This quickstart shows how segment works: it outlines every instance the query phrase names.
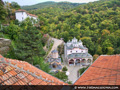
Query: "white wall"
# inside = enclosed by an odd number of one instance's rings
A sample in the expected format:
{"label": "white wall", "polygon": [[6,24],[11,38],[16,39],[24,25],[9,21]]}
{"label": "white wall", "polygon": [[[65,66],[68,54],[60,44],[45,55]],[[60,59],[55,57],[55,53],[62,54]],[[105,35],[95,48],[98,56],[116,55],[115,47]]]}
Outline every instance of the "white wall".
{"label": "white wall", "polygon": [[37,20],[37,17],[34,17],[29,15],[25,12],[16,12],[15,15],[16,15],[16,19],[21,22],[22,21],[26,19],[27,17],[32,18],[36,20]]}
{"label": "white wall", "polygon": [[37,17],[31,17],[36,20],[37,20]]}
{"label": "white wall", "polygon": [[23,15],[24,16],[24,20],[28,17],[26,12],[24,12]]}
{"label": "white wall", "polygon": [[15,15],[16,15],[16,19],[19,21],[22,21],[24,17],[22,13],[20,12],[16,12]]}
{"label": "white wall", "polygon": [[[67,55],[74,53],[86,53],[89,51],[87,49],[83,49],[75,48],[71,50],[67,50]],[[72,52],[71,53],[71,51],[72,51]],[[78,52],[76,52],[76,51],[77,51]]]}

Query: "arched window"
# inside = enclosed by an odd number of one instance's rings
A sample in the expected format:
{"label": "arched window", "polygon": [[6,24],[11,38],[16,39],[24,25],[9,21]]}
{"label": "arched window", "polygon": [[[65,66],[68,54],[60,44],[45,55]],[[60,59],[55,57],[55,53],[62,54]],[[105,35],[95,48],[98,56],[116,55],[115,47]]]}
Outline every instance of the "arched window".
{"label": "arched window", "polygon": [[81,62],[84,63],[87,61],[84,59],[83,58]]}
{"label": "arched window", "polygon": [[75,63],[76,65],[80,65],[80,59],[77,59]]}
{"label": "arched window", "polygon": [[81,62],[82,65],[85,65],[86,64],[86,60],[84,59],[82,59]]}
{"label": "arched window", "polygon": [[77,58],[76,63],[80,63],[80,59],[78,59]]}
{"label": "arched window", "polygon": [[74,60],[72,58],[70,61],[69,59],[69,64],[74,64]]}

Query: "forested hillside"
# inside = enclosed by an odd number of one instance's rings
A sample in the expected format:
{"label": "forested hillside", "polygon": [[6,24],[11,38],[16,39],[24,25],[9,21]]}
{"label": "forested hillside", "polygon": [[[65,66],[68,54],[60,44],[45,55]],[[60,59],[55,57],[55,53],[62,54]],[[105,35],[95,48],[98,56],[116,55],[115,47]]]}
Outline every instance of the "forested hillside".
{"label": "forested hillside", "polygon": [[[25,18],[27,19],[22,22],[17,21],[19,20],[15,20],[15,11],[18,9],[20,9],[20,6],[15,2],[11,2],[13,3],[6,2],[4,3],[0,0],[0,38],[6,38],[11,40],[11,45],[9,51],[7,50],[5,51],[8,51],[7,54],[2,52],[1,54],[7,58],[15,59],[20,60],[26,61],[34,65],[37,65],[38,67],[39,68],[45,71],[45,72],[49,72],[50,71],[49,66],[46,62],[45,64],[44,58],[43,58],[46,53],[45,52],[43,48],[42,39],[42,34],[41,34],[39,29],[36,28],[38,27],[34,25],[38,22],[33,20],[35,19]],[[1,42],[2,47],[6,46],[7,45],[5,41],[4,46]],[[4,48],[3,50],[5,50]]]}
{"label": "forested hillside", "polygon": [[49,7],[50,9],[50,7],[54,8],[58,8],[69,9],[73,8],[81,4],[77,3],[73,3],[67,2],[57,2],[59,3],[52,1],[47,1],[49,2],[45,2],[33,5],[27,6],[22,6],[22,9],[29,10],[39,9],[48,8]]}
{"label": "forested hillside", "polygon": [[41,33],[48,33],[52,36],[58,38],[64,38],[64,40],[65,42],[74,37],[75,37],[82,40],[85,46],[89,48],[89,51],[92,55],[97,54],[101,55],[102,54],[113,54],[120,53],[120,12],[120,0],[101,0],[96,2],[85,4],[86,5],[81,5],[68,11],[64,12],[59,8],[49,8],[39,9],[29,12],[37,15],[40,17]]}
{"label": "forested hillside", "polygon": [[[100,0],[98,1],[80,5],[78,4],[66,2],[62,2],[58,3],[52,2],[42,4],[42,5],[38,4],[35,6],[27,7],[30,9],[26,9],[29,13],[36,14],[38,17],[38,21],[36,21],[32,18],[25,18],[27,19],[21,22],[17,20],[15,20],[15,11],[21,7],[18,4],[14,2],[10,3],[8,2],[4,3],[0,0],[0,38],[7,38],[11,40],[11,44],[9,52],[5,55],[2,55],[7,58],[11,58],[20,60],[24,60],[34,65],[35,66],[37,65],[38,67],[46,72],[50,71],[48,63],[45,63],[44,59],[48,52],[46,53],[43,48],[43,47],[46,43],[48,39],[43,37],[44,34],[48,34],[53,37],[60,39],[61,37],[66,42],[74,37],[78,38],[76,39],[81,39],[83,43],[89,50],[88,50],[90,54],[94,55],[93,57],[103,54],[111,55],[114,54],[120,54],[120,0]],[[61,75],[58,71],[58,74],[63,77],[59,77],[67,80],[65,74],[61,73]],[[7,24],[7,26],[5,25],[3,24]],[[63,47],[59,47],[59,49],[61,48]]]}
{"label": "forested hillside", "polygon": [[49,7],[51,5],[55,4],[55,2],[50,1],[52,2],[45,2],[33,5],[27,6],[21,6],[22,9],[29,10],[41,8],[41,9],[44,8]]}

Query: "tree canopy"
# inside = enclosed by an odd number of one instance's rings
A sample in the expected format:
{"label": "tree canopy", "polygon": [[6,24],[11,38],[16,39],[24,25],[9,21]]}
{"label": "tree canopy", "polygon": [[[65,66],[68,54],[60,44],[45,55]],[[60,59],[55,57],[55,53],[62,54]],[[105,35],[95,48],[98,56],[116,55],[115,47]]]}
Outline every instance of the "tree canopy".
{"label": "tree canopy", "polygon": [[[30,10],[29,12],[37,15],[40,16],[40,21],[41,25],[40,30],[41,28],[43,35],[44,33],[48,33],[52,36],[56,38],[63,38],[65,42],[72,39],[74,37],[75,37],[82,40],[84,45],[89,49],[89,51],[92,55],[97,54],[113,54],[117,52],[114,50],[120,51],[116,48],[120,47],[119,40],[120,38],[118,37],[120,29],[120,1],[118,0],[100,0],[98,1],[86,4],[80,5],[74,8],[66,10],[62,9],[59,6],[55,8],[53,7],[47,7],[42,9]],[[112,50],[112,53],[108,53],[108,52]],[[66,7],[68,6],[63,6]],[[113,49],[110,49],[111,48]]]}

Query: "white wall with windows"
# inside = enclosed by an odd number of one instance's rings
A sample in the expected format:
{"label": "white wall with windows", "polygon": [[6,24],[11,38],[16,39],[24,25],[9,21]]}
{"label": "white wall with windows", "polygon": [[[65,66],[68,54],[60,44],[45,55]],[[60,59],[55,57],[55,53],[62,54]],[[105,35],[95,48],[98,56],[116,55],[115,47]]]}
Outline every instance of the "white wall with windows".
{"label": "white wall with windows", "polygon": [[23,11],[20,12],[20,11],[17,12],[16,10],[15,15],[17,20],[21,22],[22,21],[29,17],[29,18],[33,18],[33,19],[37,20],[37,17],[29,15],[29,14]]}

